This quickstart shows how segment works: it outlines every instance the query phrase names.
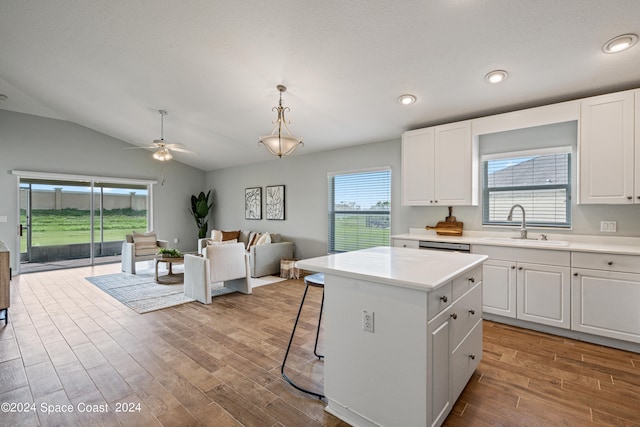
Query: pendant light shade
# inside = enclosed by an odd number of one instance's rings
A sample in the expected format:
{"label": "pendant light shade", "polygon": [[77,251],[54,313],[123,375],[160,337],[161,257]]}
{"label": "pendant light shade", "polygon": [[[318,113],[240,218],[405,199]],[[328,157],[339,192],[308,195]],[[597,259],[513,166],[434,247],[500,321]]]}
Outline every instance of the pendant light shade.
{"label": "pendant light shade", "polygon": [[301,138],[296,137],[292,135],[288,128],[288,123],[285,118],[285,112],[290,111],[288,107],[283,107],[282,102],[282,93],[286,91],[286,87],[278,84],[277,88],[280,93],[279,104],[277,107],[273,107],[272,111],[277,112],[277,117],[273,131],[268,135],[260,137],[259,145],[264,145],[270,153],[280,158],[288,155],[294,152],[297,147],[304,145]]}

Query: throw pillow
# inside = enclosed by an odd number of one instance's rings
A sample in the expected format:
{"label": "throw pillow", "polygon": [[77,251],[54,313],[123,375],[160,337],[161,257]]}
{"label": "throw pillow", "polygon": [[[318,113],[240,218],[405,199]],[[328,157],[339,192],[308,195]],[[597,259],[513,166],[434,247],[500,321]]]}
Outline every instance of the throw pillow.
{"label": "throw pillow", "polygon": [[207,239],[207,246],[219,245],[226,244],[233,244],[237,243],[237,239],[228,240],[224,241],[219,241],[221,242],[210,240],[212,239]]}
{"label": "throw pillow", "polygon": [[151,231],[147,233],[140,233],[133,231],[132,235],[133,237],[135,252],[137,256],[144,255],[152,255],[156,253],[157,249],[157,236],[155,232]]}
{"label": "throw pillow", "polygon": [[222,241],[224,241],[236,239],[236,241],[239,237],[240,233],[240,231],[222,231]]}
{"label": "throw pillow", "polygon": [[218,230],[212,230],[211,233],[211,240],[215,241],[220,242],[222,241],[223,237],[222,231]]}
{"label": "throw pillow", "polygon": [[259,245],[271,244],[271,238],[269,233],[264,233],[256,242],[256,246]]}
{"label": "throw pillow", "polygon": [[278,243],[282,241],[282,237],[281,234],[277,233],[270,233],[271,243]]}
{"label": "throw pillow", "polygon": [[246,250],[247,249],[249,251],[252,246],[256,245],[257,242],[261,236],[261,234],[256,232],[252,232],[249,237],[249,239]]}

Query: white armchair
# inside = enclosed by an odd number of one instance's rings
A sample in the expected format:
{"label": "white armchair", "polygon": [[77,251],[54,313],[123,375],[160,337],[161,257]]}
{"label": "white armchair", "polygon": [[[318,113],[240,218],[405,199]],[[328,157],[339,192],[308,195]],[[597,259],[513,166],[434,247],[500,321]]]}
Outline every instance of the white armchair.
{"label": "white armchair", "polygon": [[208,245],[203,251],[203,256],[184,254],[184,295],[205,304],[211,304],[212,300],[211,293],[211,284],[223,282],[225,287],[250,295],[252,291],[248,259],[249,255],[245,251],[243,242],[228,244]]}
{"label": "white armchair", "polygon": [[157,240],[156,233],[152,231],[147,233],[140,233],[134,232],[130,235],[126,235],[122,248],[121,261],[122,259],[122,271],[131,274],[136,274],[136,268],[135,263],[139,261],[153,260],[161,247],[168,248],[169,246],[168,241],[161,240]]}

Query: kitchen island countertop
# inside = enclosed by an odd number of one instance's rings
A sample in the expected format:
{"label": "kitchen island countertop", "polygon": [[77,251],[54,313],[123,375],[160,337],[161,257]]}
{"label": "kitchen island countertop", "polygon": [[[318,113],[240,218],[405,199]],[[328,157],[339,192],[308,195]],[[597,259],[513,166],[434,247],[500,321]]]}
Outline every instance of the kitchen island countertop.
{"label": "kitchen island countertop", "polygon": [[420,290],[428,292],[445,284],[462,273],[480,264],[488,257],[484,255],[452,252],[427,251],[403,248],[389,247],[385,246],[359,250],[297,261],[296,266],[303,269],[357,279],[372,280],[378,283]]}

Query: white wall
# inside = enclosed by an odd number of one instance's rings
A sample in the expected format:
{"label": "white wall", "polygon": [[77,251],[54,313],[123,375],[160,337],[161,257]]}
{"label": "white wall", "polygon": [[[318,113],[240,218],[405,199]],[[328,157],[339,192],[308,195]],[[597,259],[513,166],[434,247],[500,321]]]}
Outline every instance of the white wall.
{"label": "white wall", "polygon": [[[305,258],[327,254],[327,173],[331,172],[363,169],[381,166],[392,166],[392,193],[391,234],[407,233],[410,228],[421,228],[442,221],[448,214],[446,206],[436,207],[409,207],[401,205],[401,141],[397,140],[368,144],[343,149],[305,155],[303,150],[294,156],[255,164],[207,172],[206,187],[214,190],[213,228],[228,230],[238,229],[277,232],[296,243],[296,258]],[[576,197],[572,198],[573,229],[563,232],[568,233],[592,235],[640,237],[640,205],[627,206],[607,205],[576,205]],[[244,220],[244,189],[250,187],[262,187],[264,204],[264,186],[281,184],[286,186],[286,221]],[[500,145],[513,149],[521,149],[537,139],[577,137],[570,127],[560,126],[560,134],[549,134],[548,129],[533,128],[529,130],[506,132],[489,137],[483,140],[493,150]],[[481,206],[473,207],[454,207],[453,214],[464,223],[464,230],[512,231],[504,228],[483,228]],[[618,233],[600,233],[600,220],[617,220]]]}
{"label": "white wall", "polygon": [[[183,250],[196,250],[198,231],[189,211],[191,195],[205,190],[205,172],[174,161],[169,162],[165,165],[153,160],[148,150],[123,150],[132,145],[108,136],[69,122],[0,110],[0,201],[0,216],[7,216],[8,222],[0,224],[0,238],[11,251],[12,264],[15,270],[18,257],[16,251],[18,222],[17,177],[11,174],[11,170],[20,170],[111,177],[156,180],[161,181],[164,166],[164,185],[154,185],[153,193],[154,207],[154,228],[162,238]],[[173,244],[174,237],[180,240],[178,245]]]}

